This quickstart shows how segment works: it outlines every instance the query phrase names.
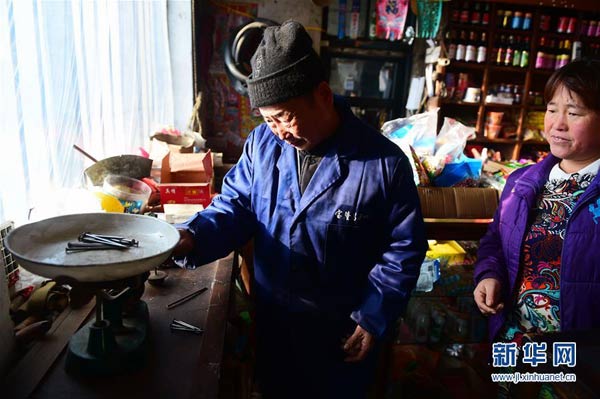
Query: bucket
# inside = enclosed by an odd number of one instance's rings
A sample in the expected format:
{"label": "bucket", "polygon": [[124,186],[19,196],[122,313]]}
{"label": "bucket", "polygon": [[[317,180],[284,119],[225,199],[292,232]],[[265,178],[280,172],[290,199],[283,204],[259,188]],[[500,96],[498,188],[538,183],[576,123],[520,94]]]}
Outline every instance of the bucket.
{"label": "bucket", "polygon": [[497,112],[491,111],[487,113],[487,123],[491,124],[492,125],[501,125],[504,113],[505,112]]}
{"label": "bucket", "polygon": [[499,124],[494,124],[486,123],[485,126],[485,133],[486,137],[490,139],[494,139],[498,137],[502,129],[503,125]]}
{"label": "bucket", "polygon": [[124,212],[136,214],[140,213],[150,197],[151,189],[147,184],[139,180],[119,175],[109,175],[105,177],[103,185],[103,192],[118,199],[124,207]]}

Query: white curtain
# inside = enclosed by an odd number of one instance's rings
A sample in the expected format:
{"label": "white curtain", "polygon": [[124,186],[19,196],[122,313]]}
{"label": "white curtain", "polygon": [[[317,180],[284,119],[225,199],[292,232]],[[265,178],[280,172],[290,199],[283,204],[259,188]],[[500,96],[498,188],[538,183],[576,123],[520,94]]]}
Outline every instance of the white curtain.
{"label": "white curtain", "polygon": [[14,220],[19,224],[27,220],[28,211],[57,189],[83,186],[83,170],[93,163],[72,148],[75,143],[97,159],[122,154],[139,154],[139,147],[147,148],[149,135],[160,126],[173,124],[174,116],[172,80],[168,37],[166,0],[142,1],[109,1],[0,0],[0,220]]}

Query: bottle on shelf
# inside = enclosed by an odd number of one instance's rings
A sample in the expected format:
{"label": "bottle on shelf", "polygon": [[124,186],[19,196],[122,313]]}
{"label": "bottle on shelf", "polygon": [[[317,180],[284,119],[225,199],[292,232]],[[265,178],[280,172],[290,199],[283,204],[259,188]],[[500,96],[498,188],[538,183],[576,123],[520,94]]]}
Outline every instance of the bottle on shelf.
{"label": "bottle on shelf", "polygon": [[510,10],[505,10],[504,13],[502,20],[502,24],[501,27],[505,29],[507,29],[511,27],[512,21],[512,11]]}
{"label": "bottle on shelf", "polygon": [[589,22],[588,20],[582,20],[582,22],[580,28],[579,35],[582,36],[583,36],[587,35],[588,26]]}
{"label": "bottle on shelf", "polygon": [[489,3],[486,2],[483,7],[483,9],[481,19],[481,24],[485,26],[489,25],[490,19],[490,7]]}
{"label": "bottle on shelf", "polygon": [[477,51],[477,46],[476,48],[477,40],[477,33],[473,31],[469,31],[469,38],[466,45],[465,56],[465,61],[468,62],[474,62],[476,61]]}
{"label": "bottle on shelf", "polygon": [[576,22],[577,22],[577,18],[573,17],[570,17],[568,23],[566,33],[571,34],[575,32]]}
{"label": "bottle on shelf", "polygon": [[482,32],[481,35],[477,49],[477,53],[476,60],[477,63],[485,63],[487,58],[487,37],[486,32]]}
{"label": "bottle on shelf", "polygon": [[470,23],[475,25],[479,25],[481,22],[481,6],[479,2],[476,2],[474,5],[470,15]]}
{"label": "bottle on shelf", "polygon": [[533,17],[531,12],[526,12],[524,15],[522,25],[522,30],[530,30]]}
{"label": "bottle on shelf", "polygon": [[529,64],[529,59],[530,47],[529,38],[530,37],[526,36],[522,45],[521,50],[520,65],[518,65],[522,68],[527,68]]}
{"label": "bottle on shelf", "polygon": [[580,41],[574,41],[572,46],[572,50],[571,57],[573,61],[576,60],[581,59],[582,57],[582,42]]}
{"label": "bottle on shelf", "polygon": [[597,29],[598,22],[594,20],[590,20],[588,23],[587,36],[590,37],[594,37]]}
{"label": "bottle on shelf", "polygon": [[457,8],[453,8],[451,11],[450,16],[450,22],[453,23],[457,23],[461,20],[460,19],[461,10]]}
{"label": "bottle on shelf", "polygon": [[462,24],[466,24],[469,22],[470,16],[470,11],[469,2],[464,0],[463,5],[460,14],[459,18],[459,22]]}
{"label": "bottle on shelf", "polygon": [[504,15],[504,10],[502,9],[498,9],[496,13],[496,27],[498,28],[502,28],[502,24]]}
{"label": "bottle on shelf", "polygon": [[521,38],[522,37],[518,36],[515,39],[514,48],[513,53],[512,66],[516,67],[520,67],[521,57],[522,51]]}
{"label": "bottle on shelf", "polygon": [[509,35],[507,44],[505,50],[504,59],[503,64],[506,66],[511,66],[513,61],[514,45],[514,37],[513,35]]}
{"label": "bottle on shelf", "polygon": [[463,29],[462,31],[461,29],[459,39],[457,42],[456,49],[456,58],[455,56],[456,61],[463,61],[465,60],[466,52],[466,33]]}
{"label": "bottle on shelf", "polygon": [[369,24],[368,35],[369,39],[373,40],[377,38],[377,32],[376,34],[377,28],[377,11],[374,2],[370,5],[369,16]]}
{"label": "bottle on shelf", "polygon": [[561,16],[558,21],[557,28],[557,33],[565,33],[567,30],[569,21],[569,17],[565,16]]}
{"label": "bottle on shelf", "polygon": [[505,53],[505,35],[501,35],[498,40],[494,50],[496,57],[494,62],[498,65],[502,65],[504,61]]}
{"label": "bottle on shelf", "polygon": [[535,64],[534,64],[536,69],[544,69],[545,67],[546,62],[545,60],[546,56],[544,52],[542,51],[537,51],[535,62]]}
{"label": "bottle on shelf", "polygon": [[446,32],[446,43],[448,43],[447,48],[447,55],[448,59],[453,60],[456,58],[457,43],[456,42],[456,31],[452,30],[450,30]]}
{"label": "bottle on shelf", "polygon": [[513,29],[520,29],[522,28],[523,14],[521,11],[515,11],[511,22],[511,26],[509,26]]}
{"label": "bottle on shelf", "polygon": [[571,59],[571,44],[570,40],[566,39],[559,42],[559,52],[556,56],[554,67],[554,69],[559,69],[568,63]]}
{"label": "bottle on shelf", "polygon": [[545,14],[542,14],[540,17],[539,28],[540,30],[545,32],[550,30],[550,16]]}

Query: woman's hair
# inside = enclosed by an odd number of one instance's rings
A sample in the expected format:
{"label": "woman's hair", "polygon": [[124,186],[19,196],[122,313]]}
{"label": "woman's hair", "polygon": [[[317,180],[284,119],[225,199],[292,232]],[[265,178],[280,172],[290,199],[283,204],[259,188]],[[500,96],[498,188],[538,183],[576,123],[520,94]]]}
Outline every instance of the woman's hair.
{"label": "woman's hair", "polygon": [[544,99],[546,103],[551,101],[557,89],[562,86],[571,92],[577,94],[581,99],[586,107],[592,110],[600,111],[600,60],[577,60],[569,63],[553,73],[545,85],[544,95]]}

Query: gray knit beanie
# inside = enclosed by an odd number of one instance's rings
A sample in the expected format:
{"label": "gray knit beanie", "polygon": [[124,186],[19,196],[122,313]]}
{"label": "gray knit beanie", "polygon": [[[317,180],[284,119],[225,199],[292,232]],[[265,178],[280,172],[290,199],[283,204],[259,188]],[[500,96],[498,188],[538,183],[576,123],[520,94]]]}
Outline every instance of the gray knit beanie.
{"label": "gray knit beanie", "polygon": [[312,40],[302,25],[296,21],[288,20],[279,26],[267,27],[264,31],[263,38],[251,60],[252,73],[247,80],[248,92],[252,107],[256,108],[281,103],[295,97],[307,94],[320,82],[325,80],[325,72],[319,57],[312,47]]}

